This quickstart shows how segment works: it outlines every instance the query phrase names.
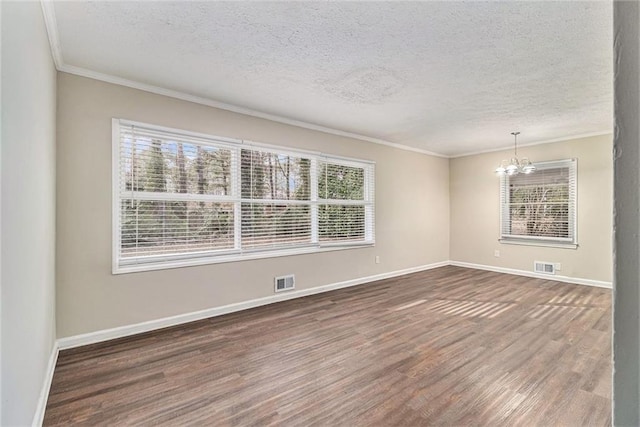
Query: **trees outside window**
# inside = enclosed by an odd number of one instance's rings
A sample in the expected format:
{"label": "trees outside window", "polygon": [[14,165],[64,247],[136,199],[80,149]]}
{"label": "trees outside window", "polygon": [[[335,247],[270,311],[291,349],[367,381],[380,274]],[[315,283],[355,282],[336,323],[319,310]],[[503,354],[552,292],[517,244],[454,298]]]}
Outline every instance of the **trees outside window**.
{"label": "trees outside window", "polygon": [[298,248],[320,248],[326,245],[372,244],[374,240],[373,225],[373,163],[296,152],[269,146],[254,146],[221,139],[195,138],[175,132],[155,129],[149,126],[116,121],[119,138],[114,143],[115,174],[114,187],[117,197],[114,227],[114,271],[121,267],[195,259],[216,262],[213,258],[234,260],[247,254]]}
{"label": "trees outside window", "polygon": [[365,169],[346,165],[323,162],[320,166],[320,172],[318,182],[319,188],[318,192],[321,202],[319,209],[319,236],[321,241],[361,240],[365,238],[366,207],[365,200]]}
{"label": "trees outside window", "polygon": [[524,242],[554,243],[576,245],[576,230],[577,165],[575,160],[562,160],[536,164],[537,170],[532,174],[521,174],[503,177],[501,183],[501,241]]}

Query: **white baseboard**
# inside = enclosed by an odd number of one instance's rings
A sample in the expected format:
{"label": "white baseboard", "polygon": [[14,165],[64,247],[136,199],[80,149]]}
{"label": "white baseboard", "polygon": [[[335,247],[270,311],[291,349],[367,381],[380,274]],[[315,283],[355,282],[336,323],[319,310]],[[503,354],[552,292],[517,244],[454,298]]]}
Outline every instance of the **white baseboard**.
{"label": "white baseboard", "polygon": [[62,350],[128,336],[208,318],[222,315],[283,301],[353,286],[375,281],[418,272],[449,265],[449,260],[436,263],[425,265],[349,280],[302,290],[293,291],[237,303],[159,319],[150,321],[73,336],[57,339],[58,348]]}
{"label": "white baseboard", "polygon": [[43,420],[50,388],[59,351],[66,349],[92,344],[195,321],[288,300],[354,286],[385,279],[450,265],[455,266],[523,276],[576,284],[612,289],[611,282],[555,275],[547,275],[528,271],[456,261],[443,261],[436,263],[389,272],[301,290],[294,291],[208,309],[110,329],[58,339],[54,345],[47,369],[45,380],[41,392],[36,413],[33,422],[33,426],[41,426]]}
{"label": "white baseboard", "polygon": [[611,282],[573,277],[543,274],[522,270],[456,261],[443,261],[435,263],[393,271],[312,288],[299,290],[212,308],[150,321],[58,339],[54,344],[50,357],[32,425],[37,427],[42,425],[54,371],[58,357],[59,350],[67,349],[129,336],[141,333],[231,313],[274,303],[321,293],[399,276],[451,265],[458,267],[472,268],[476,269],[556,281],[611,289]]}
{"label": "white baseboard", "polygon": [[61,350],[97,343],[159,329],[240,311],[292,299],[358,285],[449,265],[490,271],[576,284],[593,286],[612,289],[612,284],[610,282],[556,275],[547,275],[528,271],[456,261],[443,261],[441,262],[384,273],[306,289],[294,291],[203,310],[104,330],[57,339],[57,347]]}
{"label": "white baseboard", "polygon": [[53,346],[46,370],[43,385],[41,389],[35,414],[32,423],[32,427],[41,427],[43,422],[51,385],[59,352],[58,342],[56,341]]}
{"label": "white baseboard", "polygon": [[591,286],[612,289],[612,283],[603,281],[557,275],[553,275],[537,273],[530,271],[507,268],[485,265],[456,261],[450,261],[449,264],[454,266],[477,269],[495,272],[510,274],[556,281],[574,284],[586,285]]}

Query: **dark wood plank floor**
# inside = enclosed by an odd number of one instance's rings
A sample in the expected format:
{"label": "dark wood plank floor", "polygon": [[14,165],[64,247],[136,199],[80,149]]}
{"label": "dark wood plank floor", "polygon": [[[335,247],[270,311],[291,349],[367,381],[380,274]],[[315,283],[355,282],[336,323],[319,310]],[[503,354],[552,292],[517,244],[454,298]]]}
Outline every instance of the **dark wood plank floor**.
{"label": "dark wood plank floor", "polygon": [[609,290],[455,267],[442,268],[285,302],[132,337],[60,352],[45,416],[44,425],[285,425],[380,426],[403,425],[542,425],[610,425],[611,387],[610,342],[611,296]]}

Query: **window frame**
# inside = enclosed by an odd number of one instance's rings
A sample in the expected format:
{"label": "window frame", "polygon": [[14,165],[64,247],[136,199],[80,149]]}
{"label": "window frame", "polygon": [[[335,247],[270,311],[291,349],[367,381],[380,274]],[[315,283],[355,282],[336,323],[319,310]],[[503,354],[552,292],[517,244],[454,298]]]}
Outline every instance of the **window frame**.
{"label": "window frame", "polygon": [[504,224],[510,221],[510,209],[509,199],[510,195],[509,186],[510,178],[507,174],[500,177],[500,201],[499,236],[498,241],[503,244],[509,244],[561,248],[574,249],[578,248],[577,223],[578,197],[578,181],[577,158],[570,158],[568,159],[538,162],[534,163],[536,167],[536,172],[547,169],[562,168],[568,168],[569,173],[568,228],[570,236],[566,238],[558,237],[532,236],[513,235],[504,233]]}
{"label": "window frame", "polygon": [[[358,159],[321,153],[316,151],[303,150],[246,140],[227,138],[123,119],[112,118],[112,274],[118,274],[212,264],[331,251],[375,246],[375,205],[374,201],[375,189],[375,161]],[[175,137],[181,141],[227,149],[231,149],[233,158],[231,176],[231,195],[219,196],[207,195],[206,199],[220,199],[219,202],[233,203],[234,208],[234,247],[230,249],[218,249],[189,253],[158,255],[151,256],[146,260],[134,257],[127,260],[121,257],[122,234],[121,225],[121,202],[128,191],[122,191],[120,171],[121,126],[134,126],[163,134],[168,138]],[[311,206],[311,242],[287,247],[263,248],[243,248],[241,244],[242,237],[241,206],[252,199],[242,199],[240,192],[242,178],[240,157],[242,149],[259,150],[285,155],[305,158],[310,160],[310,178],[311,192],[309,201],[293,201],[293,204],[307,204]],[[318,163],[328,161],[333,164],[339,164],[363,168],[365,176],[364,199],[360,203],[365,205],[365,235],[363,241],[320,242],[318,230],[318,209],[325,201],[318,198]],[[182,200],[189,201],[199,199],[180,193],[152,193],[145,196],[168,201]],[[131,199],[135,193],[131,190]],[[279,199],[272,202],[279,203]]]}
{"label": "window frame", "polygon": [[[363,200],[349,199],[333,199],[321,198],[318,193],[319,187],[317,180],[318,178],[318,163],[322,163],[357,168],[362,167],[362,164],[353,159],[341,157],[321,155],[313,164],[312,171],[316,178],[312,178],[312,186],[316,203],[315,204],[315,214],[318,218],[319,207],[332,205],[337,206],[363,206],[365,217],[365,238],[364,242],[371,241],[375,241],[375,202],[374,185],[375,177],[373,168],[364,168]],[[321,243],[319,235],[319,221],[312,221],[312,226],[315,226],[315,237],[317,242],[326,247],[334,247],[356,245],[361,245],[362,243],[352,241],[332,242],[327,242]],[[372,174],[374,176],[366,176]]]}

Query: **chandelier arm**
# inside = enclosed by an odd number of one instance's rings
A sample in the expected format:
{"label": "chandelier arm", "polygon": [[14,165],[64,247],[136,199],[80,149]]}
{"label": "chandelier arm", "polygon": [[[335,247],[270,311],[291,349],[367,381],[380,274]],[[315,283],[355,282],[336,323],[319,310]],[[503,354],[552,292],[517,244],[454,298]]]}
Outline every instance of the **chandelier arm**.
{"label": "chandelier arm", "polygon": [[510,132],[514,137],[514,157],[509,160],[503,160],[500,165],[495,171],[498,176],[502,176],[506,175],[511,176],[516,175],[521,172],[528,174],[535,172],[536,168],[528,158],[523,158],[522,162],[518,159],[517,154],[517,137],[521,132]]}

